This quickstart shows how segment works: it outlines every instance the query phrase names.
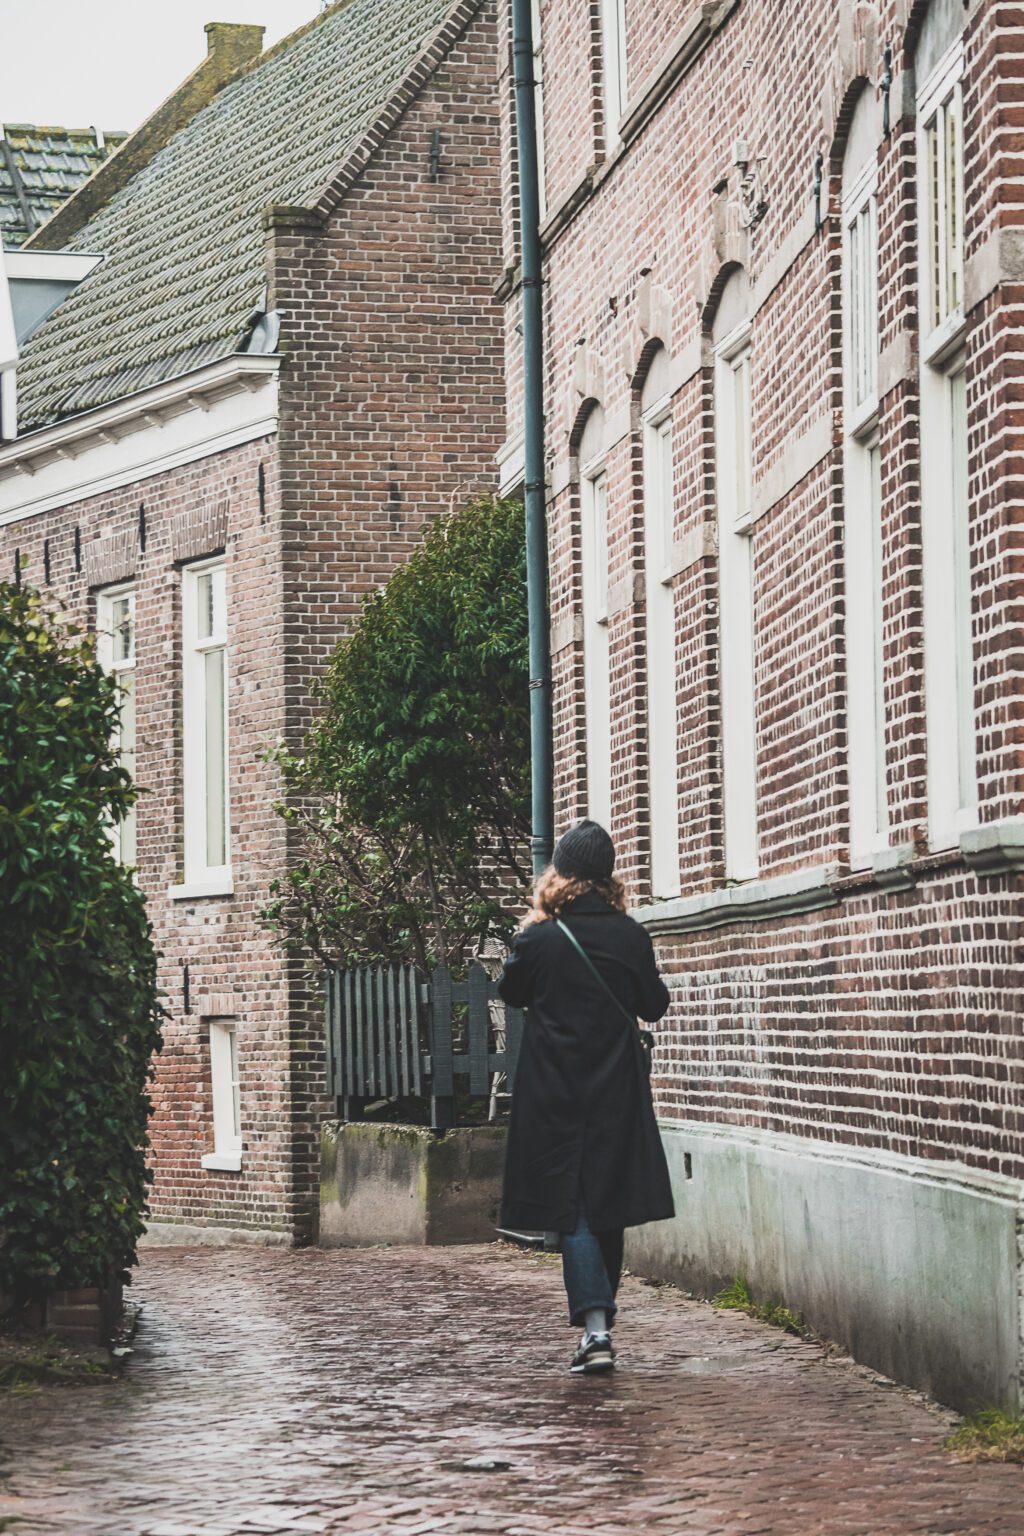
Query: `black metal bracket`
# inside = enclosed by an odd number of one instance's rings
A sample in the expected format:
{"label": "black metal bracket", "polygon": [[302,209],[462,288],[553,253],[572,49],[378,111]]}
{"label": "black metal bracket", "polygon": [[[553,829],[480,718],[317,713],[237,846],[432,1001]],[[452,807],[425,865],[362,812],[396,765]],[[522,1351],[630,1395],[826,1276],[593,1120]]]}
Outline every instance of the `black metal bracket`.
{"label": "black metal bracket", "polygon": [[429,179],[435,183],[439,180],[440,170],[440,159],[441,133],[439,128],[435,128],[432,137],[429,161]]}
{"label": "black metal bracket", "polygon": [[43,558],[44,574],[44,580],[47,586],[51,584],[51,561],[50,542],[48,538],[44,540]]}
{"label": "black metal bracket", "polygon": [[80,527],[76,526],[74,532],[74,565],[76,573],[80,573],[82,569],[82,561],[81,532]]}
{"label": "black metal bracket", "polygon": [[824,154],[820,148],[815,154],[814,165],[814,179],[813,183],[815,211],[815,232],[819,233],[822,226],[822,197]]}
{"label": "black metal bracket", "polygon": [[139,549],[141,553],[145,553],[146,547],[147,529],[145,507],[144,503],[140,503],[138,511],[138,537]]}
{"label": "black metal bracket", "polygon": [[887,41],[883,48],[883,70],[881,78],[881,88],[883,108],[883,136],[889,137],[891,129],[891,121],[890,100],[893,81],[892,62],[892,48],[891,43]]}

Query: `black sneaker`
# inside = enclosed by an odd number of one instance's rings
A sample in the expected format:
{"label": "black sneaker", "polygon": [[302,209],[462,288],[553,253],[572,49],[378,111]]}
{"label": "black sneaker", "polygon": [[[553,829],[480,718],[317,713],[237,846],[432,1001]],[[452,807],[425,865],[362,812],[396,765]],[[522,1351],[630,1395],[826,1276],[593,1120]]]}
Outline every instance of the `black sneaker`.
{"label": "black sneaker", "polygon": [[590,1374],[613,1370],[615,1353],[608,1333],[601,1334],[585,1334],[571,1362],[570,1371],[575,1374]]}

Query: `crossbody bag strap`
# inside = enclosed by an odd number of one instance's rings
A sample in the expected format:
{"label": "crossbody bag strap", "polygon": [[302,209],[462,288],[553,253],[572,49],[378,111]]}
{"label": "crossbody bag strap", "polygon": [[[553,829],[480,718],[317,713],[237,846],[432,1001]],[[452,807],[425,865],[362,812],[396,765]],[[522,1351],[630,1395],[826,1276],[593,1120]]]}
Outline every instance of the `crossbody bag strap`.
{"label": "crossbody bag strap", "polygon": [[637,1023],[636,1018],[621,1002],[594,965],[586,951],[566,924],[560,920],[556,919],[557,926],[568,939],[579,955],[597,983],[631,1025],[635,1027]]}

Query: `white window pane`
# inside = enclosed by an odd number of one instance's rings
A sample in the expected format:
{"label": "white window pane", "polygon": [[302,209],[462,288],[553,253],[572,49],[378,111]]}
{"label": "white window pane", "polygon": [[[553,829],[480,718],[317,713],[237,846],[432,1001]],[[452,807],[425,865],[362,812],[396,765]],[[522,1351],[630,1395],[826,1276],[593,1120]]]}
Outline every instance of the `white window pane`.
{"label": "white window pane", "polygon": [[604,86],[605,137],[608,150],[615,148],[619,141],[618,124],[625,111],[627,99],[626,60],[626,0],[602,0],[602,58]]}
{"label": "white window pane", "polygon": [[956,651],[957,728],[959,809],[966,809],[977,805],[977,794],[970,550],[969,546],[968,443],[965,371],[961,369],[949,379],[952,433],[952,467]]}
{"label": "white window pane", "polygon": [[926,130],[926,164],[928,192],[927,231],[930,270],[929,293],[930,318],[933,327],[939,323],[943,316],[944,259],[945,243],[942,237],[943,185],[940,134],[942,116],[941,109]]}
{"label": "white window pane", "polygon": [[210,1026],[210,1058],[214,1145],[216,1152],[222,1154],[239,1153],[241,1149],[240,1105],[238,1098],[237,1043],[234,1025],[214,1020]]}
{"label": "white window pane", "polygon": [[608,546],[607,489],[606,476],[602,475],[593,483],[593,546],[596,571],[595,592],[598,615],[606,619],[608,603],[608,571],[609,567]]}
{"label": "white window pane", "polygon": [[739,880],[755,878],[759,866],[756,785],[756,741],[752,546],[746,524],[750,510],[752,473],[751,457],[749,353],[738,360],[719,359],[716,372],[716,441],[718,486],[720,671],[721,677],[723,805],[726,877]]}
{"label": "white window pane", "polygon": [[881,455],[877,442],[868,452],[868,469],[870,493],[871,570],[871,663],[873,686],[873,736],[872,745],[875,822],[873,831],[878,842],[888,829],[888,813],[885,752],[886,744],[884,617],[884,566],[883,561]]}
{"label": "white window pane", "polygon": [[220,867],[226,863],[225,735],[224,651],[219,649],[205,653],[203,658],[205,705],[206,862],[208,867]]}
{"label": "white window pane", "polygon": [[197,638],[201,640],[212,637],[214,629],[213,572],[205,572],[196,577],[196,596]]}
{"label": "white window pane", "polygon": [[237,1031],[233,1029],[229,1033],[229,1048],[232,1097],[232,1120],[234,1136],[241,1137],[240,1091],[238,1063]]}
{"label": "white window pane", "polygon": [[581,485],[581,512],[583,592],[587,810],[589,816],[607,826],[611,824],[611,725],[608,593],[607,480],[601,472],[596,477],[584,479]]}
{"label": "white window pane", "polygon": [[134,594],[122,594],[112,600],[111,611],[113,650],[114,664],[134,660]]}
{"label": "white window pane", "polygon": [[962,119],[958,96],[954,96],[948,105],[945,114],[945,180],[946,312],[951,313],[960,308],[963,298],[963,249],[962,216],[963,181]]}
{"label": "white window pane", "polygon": [[677,703],[674,593],[670,582],[665,581],[670,533],[673,523],[673,489],[671,420],[655,426],[647,425],[644,432],[644,510],[649,807],[650,827],[650,874],[653,897],[662,898],[677,895],[680,890]]}

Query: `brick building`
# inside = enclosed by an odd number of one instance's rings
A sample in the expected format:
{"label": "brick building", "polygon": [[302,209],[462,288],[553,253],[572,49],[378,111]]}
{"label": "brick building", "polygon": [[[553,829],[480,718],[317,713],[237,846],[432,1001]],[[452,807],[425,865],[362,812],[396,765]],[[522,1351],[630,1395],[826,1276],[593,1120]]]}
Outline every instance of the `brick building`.
{"label": "brick building", "polygon": [[433,514],[492,484],[502,430],[501,311],[492,292],[501,241],[494,0],[349,0],[263,54],[260,28],[209,26],[209,59],[21,250],[9,284],[20,326],[21,356],[1,377],[7,440],[0,448],[0,559],[4,573],[47,587],[99,635],[101,654],[126,688],[121,747],[143,791],[133,820],[118,829],[120,855],[138,867],[161,951],[168,1017],[155,1085],[153,1219],[164,1236],[289,1241],[309,1236],[323,1086],[322,1017],[307,995],[299,964],[282,957],[258,918],[271,880],[287,866],[290,833],[271,810],[281,786],[263,751],[282,739],[296,747],[310,718],[309,682],[353,618],[363,594],[383,582]]}
{"label": "brick building", "polygon": [[[665,6],[657,0],[539,0],[547,465],[558,828],[585,812],[611,823],[639,914],[653,934],[674,995],[657,1060],[657,1097],[677,1190],[678,1219],[634,1236],[632,1263],[709,1290],[735,1274],[785,1300],[863,1359],[954,1401],[1016,1401],[1021,1387],[1020,1219],[1024,1150],[1020,865],[1024,857],[1024,757],[1020,354],[1024,271],[1020,235],[1021,9],[992,0],[725,0]],[[522,480],[519,301],[511,56],[502,43],[507,436],[499,457],[506,489]]]}

